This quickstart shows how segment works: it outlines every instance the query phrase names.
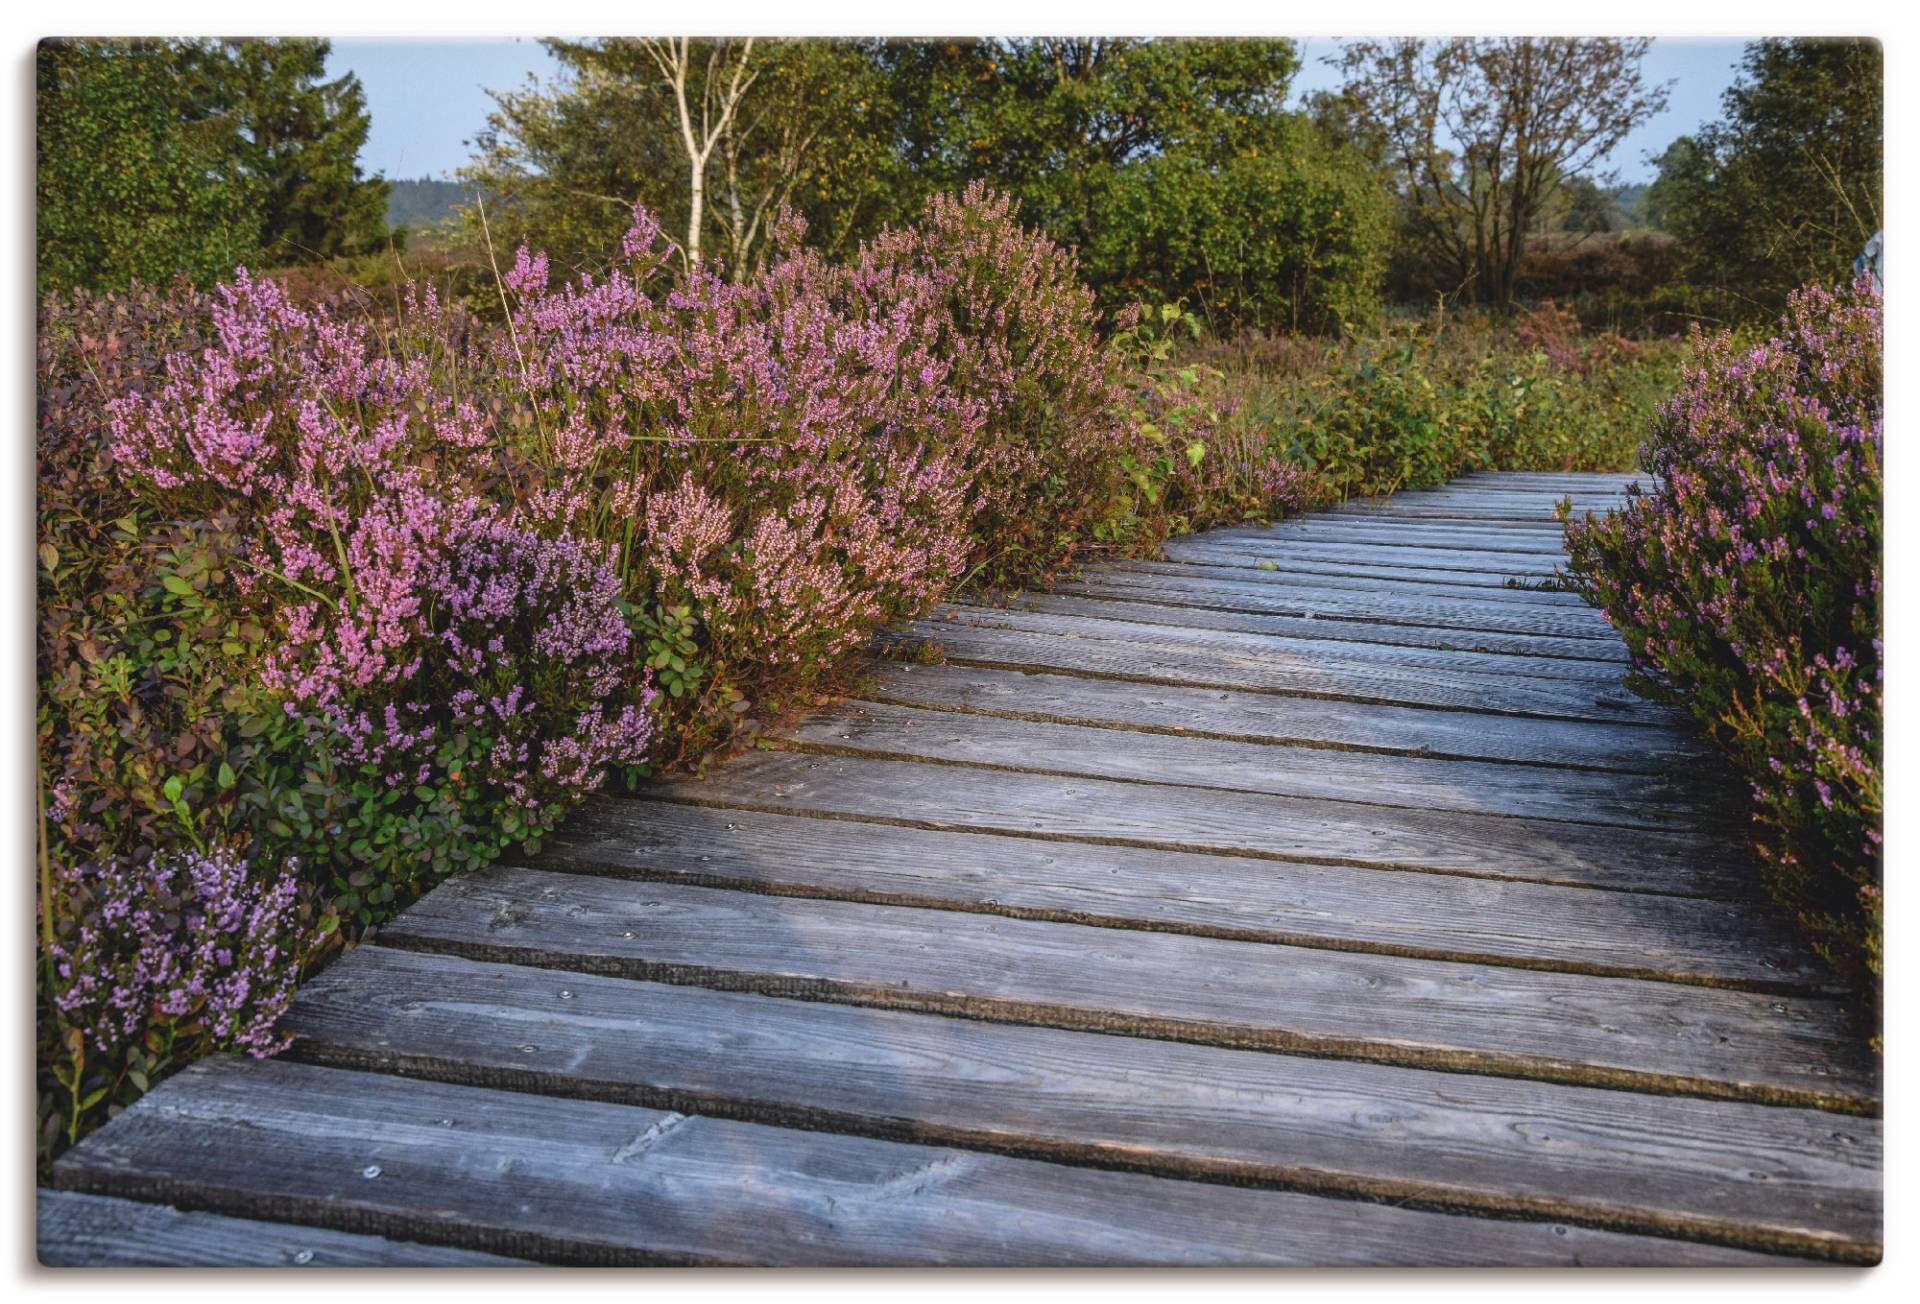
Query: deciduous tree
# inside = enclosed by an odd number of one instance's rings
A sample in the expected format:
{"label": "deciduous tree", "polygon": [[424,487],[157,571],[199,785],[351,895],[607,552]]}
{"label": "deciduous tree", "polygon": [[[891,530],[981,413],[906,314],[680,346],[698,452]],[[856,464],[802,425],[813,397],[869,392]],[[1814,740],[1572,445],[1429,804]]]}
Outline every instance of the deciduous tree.
{"label": "deciduous tree", "polygon": [[41,287],[120,287],[135,279],[162,282],[183,271],[204,287],[241,262],[305,262],[375,247],[385,236],[386,181],[362,177],[356,159],[370,126],[362,90],[355,76],[324,80],[325,40],[197,41],[44,41],[38,50],[37,197]]}
{"label": "deciduous tree", "polygon": [[1675,142],[1660,159],[1660,174],[1647,199],[1662,224],[1684,240],[1686,276],[1695,283],[1719,290],[1744,316],[1771,316],[1801,283],[1836,281],[1846,276],[1851,261],[1882,223],[1884,109],[1881,48],[1876,40],[1777,40],[1758,41],[1747,47],[1742,77],[1724,94],[1723,119]]}
{"label": "deciduous tree", "polygon": [[493,93],[496,104],[462,179],[498,197],[488,212],[496,232],[531,240],[565,262],[589,262],[617,241],[637,200],[654,212],[689,254],[719,254],[735,279],[748,275],[764,254],[771,220],[784,205],[806,217],[816,244],[840,248],[877,230],[882,221],[914,212],[920,196],[906,181],[894,146],[888,89],[870,42],[780,40],[746,42],[655,42],[622,39],[544,42],[565,70],[557,80]]}
{"label": "deciduous tree", "polygon": [[1425,258],[1444,267],[1477,298],[1504,307],[1510,305],[1526,241],[1546,204],[1567,177],[1591,172],[1631,131],[1665,107],[1667,88],[1647,84],[1640,69],[1649,39],[1463,38],[1435,41],[1408,39],[1354,41],[1334,61],[1345,73],[1344,97],[1349,113],[1392,166],[1401,201],[1403,231]]}

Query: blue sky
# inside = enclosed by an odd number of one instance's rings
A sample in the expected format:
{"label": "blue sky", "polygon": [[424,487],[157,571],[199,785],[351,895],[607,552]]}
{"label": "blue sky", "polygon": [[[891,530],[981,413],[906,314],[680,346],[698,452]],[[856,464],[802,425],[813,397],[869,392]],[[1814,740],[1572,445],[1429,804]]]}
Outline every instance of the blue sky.
{"label": "blue sky", "polygon": [[[558,67],[535,39],[502,40],[335,40],[328,66],[331,75],[354,71],[365,86],[372,115],[370,138],[362,154],[363,168],[395,178],[445,175],[468,160],[466,143],[482,125],[492,104],[485,90],[521,86],[531,72],[550,77]],[[1650,180],[1654,172],[1646,157],[1660,153],[1673,139],[1718,116],[1721,94],[1733,80],[1743,41],[1658,38],[1642,67],[1651,82],[1674,81],[1669,109],[1628,138],[1609,161],[1625,182]],[[1338,48],[1331,38],[1316,38],[1302,42],[1306,66],[1294,85],[1297,93],[1335,85],[1338,75],[1320,61]]]}

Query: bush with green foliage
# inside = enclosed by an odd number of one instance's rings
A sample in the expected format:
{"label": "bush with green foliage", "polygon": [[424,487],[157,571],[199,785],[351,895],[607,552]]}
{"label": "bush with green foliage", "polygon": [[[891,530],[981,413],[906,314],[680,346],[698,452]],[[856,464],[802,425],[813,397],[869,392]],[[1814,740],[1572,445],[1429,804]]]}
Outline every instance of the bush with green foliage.
{"label": "bush with green foliage", "polygon": [[205,288],[245,261],[307,262],[384,245],[386,182],[361,177],[356,159],[370,126],[357,78],[322,81],[329,44],[325,40],[287,39],[253,41],[45,40],[37,52],[36,205],[39,289],[124,288],[134,281],[167,282],[180,272]]}
{"label": "bush with green foliage", "polygon": [[1682,240],[1683,276],[1717,296],[1723,319],[1764,321],[1779,311],[1787,296],[1803,283],[1829,284],[1849,276],[1852,262],[1883,223],[1884,88],[1882,51],[1878,40],[1766,39],[1747,46],[1741,78],[1725,93],[1722,119],[1670,145],[1646,199],[1653,217]]}
{"label": "bush with green foliage", "polygon": [[1656,483],[1615,514],[1568,524],[1572,579],[1624,635],[1646,691],[1684,706],[1750,783],[1764,880],[1840,973],[1878,995],[1882,952],[1882,696],[1883,330],[1880,298],[1864,284],[1832,292],[1814,286],[1794,294],[1772,340],[1746,347],[1728,333],[1698,338],[1678,392],[1662,409],[1643,458]]}
{"label": "bush with green foliage", "polygon": [[1267,140],[1217,162],[1192,151],[1173,151],[1141,160],[1119,173],[1082,257],[1104,273],[1098,278],[1107,296],[1190,302],[1214,329],[1275,328],[1298,332],[1334,333],[1371,322],[1376,316],[1388,231],[1388,207],[1384,193],[1353,159],[1325,145],[1303,119],[1278,123]]}
{"label": "bush with green foliage", "polygon": [[1229,426],[1259,426],[1274,433],[1286,457],[1315,472],[1322,501],[1431,486],[1473,469],[1627,470],[1633,466],[1641,431],[1677,374],[1678,350],[1673,341],[1629,341],[1609,332],[1583,331],[1573,315],[1548,304],[1503,324],[1478,314],[1392,324],[1382,331],[1335,341],[1252,335],[1200,342],[1186,356],[1218,373],[1213,385],[1233,413]]}

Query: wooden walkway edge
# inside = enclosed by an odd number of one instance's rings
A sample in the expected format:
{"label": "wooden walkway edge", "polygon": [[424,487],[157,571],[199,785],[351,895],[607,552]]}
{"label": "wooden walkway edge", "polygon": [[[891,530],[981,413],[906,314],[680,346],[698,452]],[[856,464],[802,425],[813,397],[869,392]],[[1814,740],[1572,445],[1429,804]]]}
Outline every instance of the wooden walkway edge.
{"label": "wooden walkway edge", "polygon": [[50,1265],[230,1264],[1211,1265],[1754,1265],[1877,1263],[1882,1251],[1880,1076],[1843,993],[1761,896],[1740,838],[1745,803],[1675,714],[1626,692],[1620,639],[1575,597],[1539,587],[1561,558],[1555,502],[1601,512],[1620,503],[1623,476],[1488,472],[1279,524],[1223,529],[1169,543],[1164,560],[1107,563],[1003,606],[949,605],[882,642],[939,650],[937,664],[882,660],[858,692],[702,778],[678,778],[577,811],[540,857],[451,879],[305,987],[285,1021],[294,1049],[271,1062],[219,1057],[181,1072],[59,1160],[40,1200],[40,1258]]}

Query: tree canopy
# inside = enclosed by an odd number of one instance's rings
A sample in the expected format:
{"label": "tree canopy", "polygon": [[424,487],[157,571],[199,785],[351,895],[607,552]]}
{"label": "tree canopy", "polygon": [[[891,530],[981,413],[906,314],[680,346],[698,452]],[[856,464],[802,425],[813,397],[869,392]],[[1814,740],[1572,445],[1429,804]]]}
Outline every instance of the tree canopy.
{"label": "tree canopy", "polygon": [[1357,160],[1284,102],[1299,59],[1291,41],[1029,40],[546,42],[565,69],[559,79],[501,92],[464,179],[496,197],[487,225],[495,238],[531,239],[567,262],[590,263],[615,244],[632,201],[646,204],[680,243],[745,275],[765,252],[772,217],[785,205],[806,218],[812,243],[838,251],[912,216],[928,196],[982,180],[1019,201],[1023,219],[1079,252],[1082,275],[1110,303],[1140,295],[1187,301],[1218,324],[1338,326],[1371,306],[1386,230],[1377,186]]}
{"label": "tree canopy", "polygon": [[246,260],[282,263],[316,260],[376,246],[385,236],[386,182],[362,177],[356,159],[369,127],[362,89],[353,76],[323,81],[328,42],[321,40],[230,41],[50,40],[40,44],[36,62],[38,167],[36,189],[40,287],[122,287],[133,279],[164,280],[183,271],[203,287]]}
{"label": "tree canopy", "polygon": [[[916,203],[888,138],[888,92],[868,42],[796,40],[655,42],[617,39],[543,42],[564,70],[559,78],[492,93],[496,103],[461,179],[495,197],[488,224],[497,238],[532,240],[566,263],[591,263],[617,244],[635,201],[649,208],[684,249],[693,244],[744,276],[764,254],[770,222],[783,204],[807,218],[816,243],[835,248],[857,240]],[[699,151],[701,220],[692,230],[694,161],[687,142]]]}
{"label": "tree canopy", "polygon": [[1693,282],[1719,290],[1743,315],[1772,316],[1802,283],[1839,281],[1882,221],[1884,107],[1881,45],[1873,40],[1766,40],[1747,46],[1741,78],[1724,94],[1722,119],[1674,143],[1660,158],[1659,177],[1647,196],[1650,213],[1684,242],[1683,272]]}
{"label": "tree canopy", "polygon": [[1405,39],[1351,41],[1337,60],[1345,75],[1342,111],[1359,141],[1388,168],[1397,188],[1404,239],[1473,297],[1503,307],[1511,305],[1527,241],[1567,177],[1593,172],[1630,132],[1665,107],[1667,88],[1648,85],[1639,69],[1650,39],[1462,38],[1436,41]]}

